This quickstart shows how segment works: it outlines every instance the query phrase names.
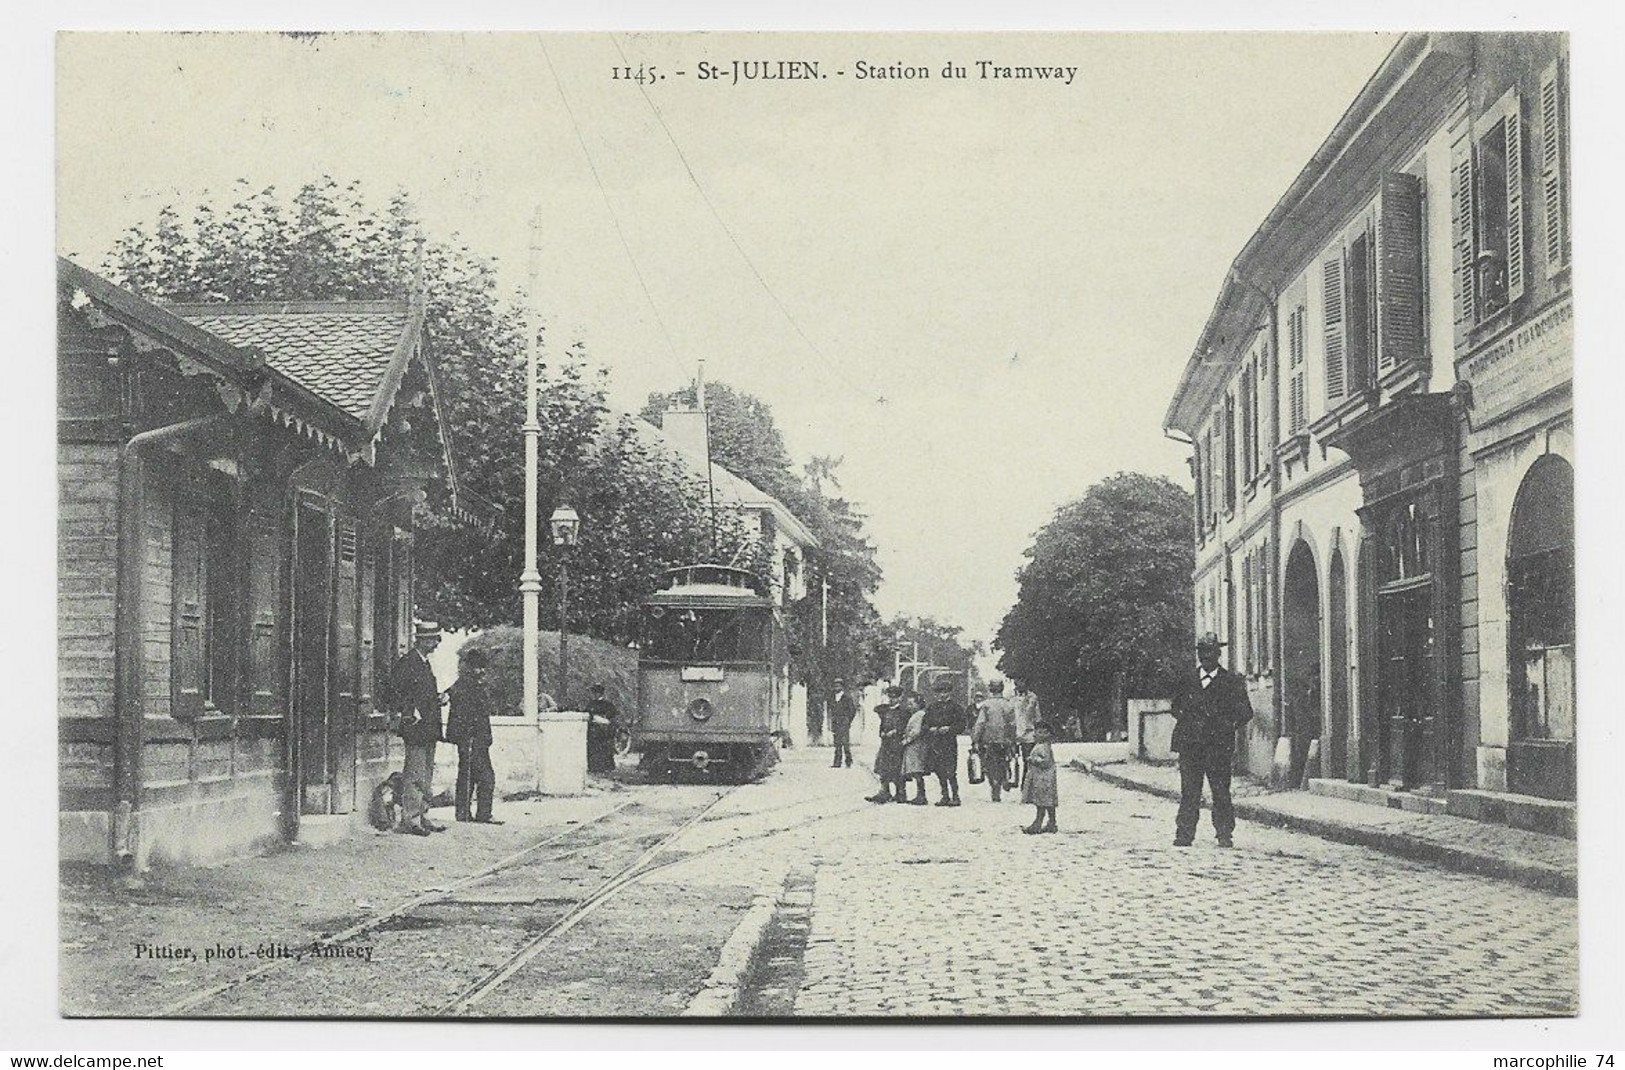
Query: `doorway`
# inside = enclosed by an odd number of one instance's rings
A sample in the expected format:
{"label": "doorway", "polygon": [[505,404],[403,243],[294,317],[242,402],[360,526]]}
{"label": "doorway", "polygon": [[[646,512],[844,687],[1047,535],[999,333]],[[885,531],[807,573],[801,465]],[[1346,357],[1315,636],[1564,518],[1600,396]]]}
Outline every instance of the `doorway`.
{"label": "doorway", "polygon": [[1283,693],[1286,730],[1291,739],[1291,784],[1301,783],[1310,743],[1321,736],[1321,715],[1320,598],[1313,554],[1306,542],[1300,539],[1294,545],[1288,557],[1282,590]]}
{"label": "doorway", "polygon": [[329,723],[332,632],[332,551],[334,534],[331,513],[304,499],[297,506],[295,518],[294,603],[293,607],[295,760],[300,814],[326,814],[332,812],[333,798],[331,728]]}
{"label": "doorway", "polygon": [[1333,550],[1330,562],[1328,592],[1328,704],[1329,726],[1323,746],[1325,776],[1334,777],[1342,776],[1351,781],[1360,779],[1357,763],[1350,763],[1350,693],[1348,605],[1348,585],[1343,555],[1339,546]]}

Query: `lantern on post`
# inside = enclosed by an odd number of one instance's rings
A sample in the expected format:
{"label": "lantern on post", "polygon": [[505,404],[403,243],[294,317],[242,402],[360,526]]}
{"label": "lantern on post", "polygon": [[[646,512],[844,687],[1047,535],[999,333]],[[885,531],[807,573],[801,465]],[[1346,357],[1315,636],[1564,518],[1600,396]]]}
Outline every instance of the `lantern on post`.
{"label": "lantern on post", "polygon": [[558,701],[561,708],[568,709],[568,609],[569,604],[568,569],[568,551],[578,545],[580,516],[570,505],[562,504],[553,511],[549,522],[553,545],[558,552],[559,574],[559,690]]}

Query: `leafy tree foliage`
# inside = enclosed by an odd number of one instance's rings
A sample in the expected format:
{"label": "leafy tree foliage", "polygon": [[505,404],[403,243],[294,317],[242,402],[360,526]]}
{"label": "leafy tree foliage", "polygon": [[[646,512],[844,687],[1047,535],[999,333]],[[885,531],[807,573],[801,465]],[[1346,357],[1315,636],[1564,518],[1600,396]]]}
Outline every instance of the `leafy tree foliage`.
{"label": "leafy tree foliage", "polygon": [[[150,226],[136,226],[119,240],[106,269],[115,280],[147,298],[195,301],[398,299],[408,294],[420,258],[426,312],[423,346],[437,367],[445,432],[462,485],[499,506],[494,534],[485,534],[453,516],[444,500],[432,499],[418,514],[419,611],[453,628],[484,627],[519,620],[517,581],[523,562],[523,442],[525,324],[521,308],[498,298],[494,264],[455,242],[423,242],[417,213],[403,192],[375,210],[355,183],[343,187],[326,177],[285,198],[274,189],[240,188],[228,207],[164,208]],[[570,560],[570,629],[623,643],[634,636],[633,604],[660,570],[696,560],[709,540],[708,514],[693,476],[676,460],[639,441],[628,417],[614,415],[605,404],[604,371],[590,371],[585,353],[577,346],[543,365],[540,398],[541,518],[567,500],[582,514],[582,541]],[[543,535],[543,626],[558,628],[557,573]],[[731,557],[745,537],[735,524],[718,532]]]}
{"label": "leafy tree foliage", "polygon": [[1081,709],[1086,733],[1094,736],[1117,725],[1116,703],[1126,695],[1166,693],[1176,671],[1192,662],[1194,554],[1189,535],[1193,505],[1191,495],[1165,478],[1120,472],[1089,489],[1081,498],[1061,507],[1037,535],[1018,574],[1019,597],[1000,625],[994,646],[1002,652],[999,668],[1034,691],[1048,710]]}

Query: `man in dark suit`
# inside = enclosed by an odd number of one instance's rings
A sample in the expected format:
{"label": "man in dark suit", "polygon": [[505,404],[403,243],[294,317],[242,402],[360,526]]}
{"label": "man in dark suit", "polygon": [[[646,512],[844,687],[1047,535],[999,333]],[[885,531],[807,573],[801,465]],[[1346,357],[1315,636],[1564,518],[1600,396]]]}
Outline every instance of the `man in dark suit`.
{"label": "man in dark suit", "polygon": [[427,819],[428,801],[431,796],[435,745],[442,737],[441,700],[436,678],[426,658],[440,645],[441,629],[434,622],[422,621],[416,625],[413,649],[402,656],[392,668],[389,691],[390,702],[401,718],[398,733],[406,744],[403,777],[401,832],[423,836],[445,828]]}
{"label": "man in dark suit", "polygon": [[835,749],[832,767],[847,766],[852,766],[850,730],[857,713],[856,701],[846,687],[844,679],[837,677],[834,682],[835,690],[830,702],[829,714]]}
{"label": "man in dark suit", "polygon": [[1189,675],[1175,694],[1172,712],[1176,719],[1171,745],[1180,757],[1181,797],[1176,823],[1175,847],[1191,846],[1199,819],[1204,778],[1213,792],[1212,818],[1219,846],[1232,847],[1235,822],[1231,796],[1231,770],[1237,731],[1251,720],[1253,713],[1242,678],[1218,664],[1222,643],[1213,632],[1207,632],[1197,641],[1198,669]]}
{"label": "man in dark suit", "polygon": [[458,747],[459,762],[455,798],[457,821],[501,824],[492,817],[495,777],[490,755],[493,738],[491,723],[493,702],[483,680],[489,657],[482,651],[473,649],[463,655],[460,675],[448,692],[450,703],[445,729],[445,739]]}

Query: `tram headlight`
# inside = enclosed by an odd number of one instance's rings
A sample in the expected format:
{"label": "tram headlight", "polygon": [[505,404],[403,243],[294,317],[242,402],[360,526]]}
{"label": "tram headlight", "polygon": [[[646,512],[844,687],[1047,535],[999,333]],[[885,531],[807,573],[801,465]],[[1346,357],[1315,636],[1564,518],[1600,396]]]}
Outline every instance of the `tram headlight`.
{"label": "tram headlight", "polygon": [[714,713],[714,707],[708,699],[701,697],[695,699],[688,705],[687,710],[690,717],[697,722],[703,722],[709,719]]}

